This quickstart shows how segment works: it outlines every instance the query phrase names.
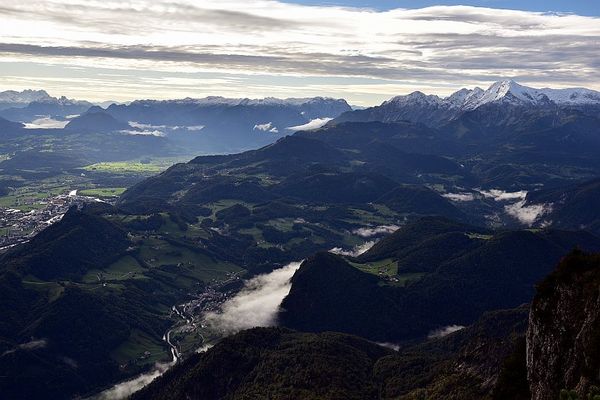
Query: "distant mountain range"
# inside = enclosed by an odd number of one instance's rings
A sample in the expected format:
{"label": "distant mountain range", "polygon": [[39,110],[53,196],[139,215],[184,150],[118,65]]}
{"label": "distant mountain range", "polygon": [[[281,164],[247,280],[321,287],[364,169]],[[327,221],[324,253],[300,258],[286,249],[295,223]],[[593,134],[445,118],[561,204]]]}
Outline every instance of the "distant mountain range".
{"label": "distant mountain range", "polygon": [[0,117],[17,122],[30,123],[43,118],[47,118],[55,120],[63,120],[70,116],[74,116],[83,113],[93,106],[91,102],[69,99],[63,96],[59,98],[53,97],[43,90],[27,90],[20,92],[10,91],[0,92]]}
{"label": "distant mountain range", "polygon": [[[0,93],[0,118],[25,124],[25,128],[63,128],[69,124],[69,132],[120,132],[131,135],[148,135],[165,137],[168,142],[182,151],[201,153],[229,153],[258,148],[297,131],[308,131],[349,122],[377,122],[390,123],[407,122],[424,125],[442,132],[440,145],[450,152],[457,143],[442,143],[453,137],[464,143],[481,145],[483,139],[486,145],[498,146],[495,136],[505,143],[507,135],[515,132],[515,127],[530,132],[552,129],[566,125],[575,126],[577,133],[568,140],[579,140],[583,130],[597,129],[600,110],[600,92],[582,88],[564,89],[536,89],[520,85],[512,80],[495,82],[486,91],[480,88],[462,89],[445,98],[418,92],[392,98],[378,106],[362,109],[353,109],[345,100],[319,97],[282,99],[272,98],[261,99],[209,97],[199,99],[189,98],[173,100],[138,100],[125,104],[109,104],[106,108],[84,101],[53,97],[43,90],[8,91]],[[532,136],[524,136],[516,140],[527,141]],[[465,152],[462,144],[458,152]]]}
{"label": "distant mountain range", "polygon": [[[113,103],[104,108],[86,101],[52,97],[42,90],[38,91],[27,90],[22,92],[8,91],[0,93],[0,118],[25,124],[24,129],[65,129],[72,133],[82,132],[91,133],[120,132],[127,135],[138,135],[166,137],[171,144],[187,154],[200,153],[218,153],[233,152],[261,147],[296,131],[319,128],[339,115],[352,109],[345,100],[319,97],[281,99],[273,98],[257,99],[232,99],[220,97],[208,97],[201,99],[185,99],[160,101],[150,100],[139,100],[126,104]],[[1,132],[3,136],[26,134],[26,132],[14,132],[20,125],[13,125]]]}
{"label": "distant mountain range", "polygon": [[258,100],[244,99],[230,99],[219,97],[209,97],[202,99],[189,99],[161,101],[147,100],[135,101],[126,105],[110,105],[105,112],[120,121],[129,122],[132,126],[141,128],[149,133],[168,135],[174,140],[186,146],[216,152],[230,152],[255,148],[274,142],[281,137],[292,133],[297,130],[317,128],[343,113],[352,110],[345,100],[328,98],[284,99],[267,98]]}
{"label": "distant mountain range", "polygon": [[335,122],[359,122],[376,121],[389,122],[408,121],[422,123],[429,126],[440,126],[448,123],[458,118],[462,115],[487,106],[502,106],[506,108],[550,109],[565,108],[584,110],[591,108],[597,112],[600,108],[600,92],[582,88],[564,89],[536,89],[520,85],[512,80],[505,80],[494,83],[486,91],[480,88],[470,89],[462,89],[447,97],[443,98],[433,95],[427,95],[418,91],[407,95],[394,97],[378,106],[346,113],[337,118]]}
{"label": "distant mountain range", "polygon": [[[419,122],[429,125],[443,124],[455,119],[463,113],[476,110],[487,105],[501,105],[515,107],[542,108],[568,108],[583,109],[600,107],[600,92],[584,88],[551,89],[547,88],[538,89],[521,85],[513,80],[504,80],[493,83],[487,90],[476,87],[472,89],[463,88],[446,97],[425,94],[419,91],[394,97],[378,106],[363,108],[351,108],[345,100],[319,97],[281,99],[268,97],[263,99],[227,98],[216,96],[170,100],[138,100],[128,103],[104,102],[100,104],[110,114],[123,121],[132,121],[144,124],[172,126],[192,126],[206,122],[206,111],[214,112],[222,109],[247,107],[263,111],[269,108],[293,108],[300,114],[294,123],[286,120],[254,122],[256,129],[276,133],[294,127],[301,127],[311,121],[337,117],[335,122],[360,121],[372,121],[391,122],[404,121]],[[87,107],[82,113],[92,106],[91,102],[52,97],[45,90],[25,90],[21,92],[9,90],[0,93],[0,115],[7,119],[25,123],[40,114],[32,115],[40,106],[32,105],[30,112],[23,110],[19,113],[14,109],[26,109],[33,103],[49,106],[66,107],[72,106]],[[319,128],[318,123],[310,127]]]}
{"label": "distant mountain range", "polygon": [[12,90],[0,92],[0,110],[13,107],[26,107],[29,103],[43,101],[48,101],[52,99],[52,98],[46,91],[42,90],[25,90],[20,92]]}
{"label": "distant mountain range", "polygon": [[[586,89],[535,89],[522,86],[512,81],[500,81],[486,89],[463,89],[446,98],[416,92],[406,96],[398,96],[378,106],[354,111],[345,100],[318,97],[302,99],[231,99],[220,97],[156,101],[140,100],[127,104],[112,104],[105,109],[87,102],[51,97],[44,91],[2,92],[0,98],[14,102],[12,107],[0,111],[0,137],[17,141],[6,142],[4,152],[10,154],[29,148],[38,152],[46,150],[45,138],[52,138],[54,153],[68,152],[70,158],[92,161],[120,160],[153,155],[186,156],[233,153],[260,148],[292,134],[322,141],[341,151],[356,149],[367,172],[375,170],[404,183],[422,183],[437,174],[461,177],[453,183],[469,188],[531,189],[540,185],[563,186],[567,181],[591,179],[600,175],[600,159],[596,156],[600,150],[600,93]],[[284,171],[294,165],[284,161],[281,166]]]}

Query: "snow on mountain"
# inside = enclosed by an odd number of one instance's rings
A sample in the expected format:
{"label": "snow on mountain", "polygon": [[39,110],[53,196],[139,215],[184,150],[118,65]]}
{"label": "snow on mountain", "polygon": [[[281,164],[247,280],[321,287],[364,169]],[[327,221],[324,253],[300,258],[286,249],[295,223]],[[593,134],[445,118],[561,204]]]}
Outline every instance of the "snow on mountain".
{"label": "snow on mountain", "polygon": [[64,96],[57,98],[48,96],[47,98],[43,98],[34,102],[38,102],[36,103],[50,104],[61,106],[78,106],[91,107],[94,105],[89,102],[84,100],[80,100],[70,99]]}
{"label": "snow on mountain", "polygon": [[325,97],[303,98],[292,98],[282,99],[270,97],[260,99],[238,98],[227,98],[219,96],[209,96],[204,98],[188,98],[173,100],[137,100],[132,103],[165,103],[192,104],[200,106],[257,106],[261,105],[272,106],[299,106],[325,104],[342,104],[347,105],[346,101],[342,99],[337,99]]}
{"label": "snow on mountain", "polygon": [[402,106],[405,105],[443,105],[445,100],[435,95],[427,95],[419,91],[417,91],[406,95],[397,96],[389,100],[384,102],[381,106],[390,105]]}
{"label": "snow on mountain", "polygon": [[506,103],[516,105],[537,105],[549,103],[549,98],[543,93],[537,90],[520,85],[511,79],[494,83],[489,89],[483,92],[479,98],[475,98],[464,105],[466,109],[475,109],[485,104],[492,103]]}
{"label": "snow on mountain", "polygon": [[51,99],[51,98],[47,92],[43,90],[31,90],[27,89],[20,92],[11,90],[0,92],[0,103],[11,103],[16,105],[21,104],[28,104],[35,101],[39,101]]}
{"label": "snow on mountain", "polygon": [[[588,112],[594,112],[595,108],[600,106],[600,92],[592,90],[579,88],[569,89],[537,89],[521,85],[512,80],[504,80],[493,83],[487,90],[476,87],[472,89],[462,89],[444,98],[434,95],[428,95],[418,91],[409,94],[394,97],[377,106],[345,113],[335,119],[334,123],[375,121],[388,122],[410,121],[436,127],[457,119],[466,112],[474,111],[485,105],[498,105],[506,111],[505,117],[509,119],[513,108],[527,108],[578,107]],[[495,115],[496,122],[508,121]]]}
{"label": "snow on mountain", "polygon": [[445,99],[444,102],[449,102],[461,109],[468,110],[473,110],[490,103],[497,103],[517,105],[542,106],[549,105],[553,103],[559,105],[600,105],[600,92],[588,89],[581,88],[563,89],[548,89],[550,88],[539,89],[523,86],[512,80],[506,80],[493,83],[486,91],[476,87],[472,92],[466,89],[462,89]]}
{"label": "snow on mountain", "polygon": [[450,96],[444,99],[444,101],[453,107],[458,108],[463,108],[463,106],[479,100],[485,92],[481,88],[477,87],[472,90],[468,89],[462,89],[456,92]]}
{"label": "snow on mountain", "polygon": [[544,88],[539,90],[546,95],[549,99],[558,104],[571,105],[596,105],[600,104],[600,92],[583,88],[559,89]]}
{"label": "snow on mountain", "polygon": [[409,107],[418,106],[437,107],[450,110],[465,111],[474,110],[486,104],[494,103],[521,106],[545,106],[554,103],[558,105],[600,105],[600,92],[584,88],[562,89],[537,89],[521,85],[512,80],[504,80],[493,83],[486,91],[478,87],[471,89],[462,89],[445,98],[441,98],[435,95],[427,95],[421,92],[414,92],[408,95],[398,96],[382,103],[381,107]]}

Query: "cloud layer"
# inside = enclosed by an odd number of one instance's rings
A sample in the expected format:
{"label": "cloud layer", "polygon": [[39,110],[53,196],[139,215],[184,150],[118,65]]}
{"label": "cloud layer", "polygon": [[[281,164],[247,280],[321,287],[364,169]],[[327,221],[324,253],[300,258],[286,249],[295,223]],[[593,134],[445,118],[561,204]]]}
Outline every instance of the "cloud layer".
{"label": "cloud layer", "polygon": [[[529,84],[558,86],[581,85],[599,89],[597,46],[600,39],[600,18],[461,6],[438,6],[421,9],[380,11],[328,6],[306,6],[267,0],[139,0],[128,2],[113,0],[96,1],[70,0],[21,1],[5,0],[0,7],[0,61],[7,64],[0,85],[23,86],[30,82],[52,83],[54,78],[73,92],[82,80],[74,69],[79,68],[108,84],[115,79],[114,88],[123,88],[115,96],[132,98],[149,93],[149,85],[164,85],[166,98],[187,90],[198,97],[210,93],[198,91],[198,86],[217,94],[219,86],[232,95],[265,96],[267,87],[276,87],[271,93],[287,95],[326,94],[348,98],[358,103],[370,102],[415,89],[446,94],[462,85],[483,85],[503,77],[513,77]],[[60,66],[62,73],[50,76],[37,70],[43,65]],[[169,86],[162,78],[167,77],[175,87]],[[23,62],[30,67],[17,68]],[[199,86],[198,80],[209,84]]]}
{"label": "cloud layer", "polygon": [[289,292],[291,285],[290,281],[294,273],[300,266],[301,262],[293,262],[268,274],[260,275],[248,281],[240,292],[223,304],[220,312],[209,313],[205,317],[205,322],[214,329],[228,334],[255,327],[261,327],[272,326],[276,324],[276,318],[280,305],[284,298]]}
{"label": "cloud layer", "polygon": [[151,371],[140,375],[130,380],[122,382],[93,397],[91,400],[118,400],[125,399],[149,384],[169,369],[175,362],[169,363],[157,363]]}
{"label": "cloud layer", "polygon": [[346,250],[340,247],[335,247],[330,250],[331,253],[344,256],[357,257],[371,249],[376,243],[376,241],[372,240],[356,246],[351,250]]}
{"label": "cloud layer", "polygon": [[432,331],[428,334],[428,338],[431,339],[435,339],[444,337],[461,330],[465,328],[464,326],[458,325],[450,325],[445,327]]}

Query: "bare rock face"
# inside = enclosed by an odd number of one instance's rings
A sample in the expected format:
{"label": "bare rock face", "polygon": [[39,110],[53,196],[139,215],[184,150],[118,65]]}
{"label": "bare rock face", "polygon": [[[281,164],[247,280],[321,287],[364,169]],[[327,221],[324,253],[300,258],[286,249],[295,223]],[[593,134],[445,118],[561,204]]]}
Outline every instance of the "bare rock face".
{"label": "bare rock face", "polygon": [[590,255],[575,251],[562,260],[557,268],[538,288],[538,292],[532,304],[527,335],[527,361],[528,379],[533,400],[557,400],[561,389],[575,390],[581,398],[585,398],[591,386],[600,384],[600,255]]}

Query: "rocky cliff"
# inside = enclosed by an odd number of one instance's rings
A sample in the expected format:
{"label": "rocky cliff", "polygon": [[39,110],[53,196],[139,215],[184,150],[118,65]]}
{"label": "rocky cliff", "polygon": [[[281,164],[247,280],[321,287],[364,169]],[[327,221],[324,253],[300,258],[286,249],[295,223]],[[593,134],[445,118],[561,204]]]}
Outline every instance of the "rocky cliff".
{"label": "rocky cliff", "polygon": [[563,259],[555,271],[539,285],[537,294],[532,304],[527,335],[527,360],[528,378],[533,400],[557,400],[562,389],[575,390],[581,398],[586,398],[591,386],[600,384],[600,255],[589,255],[579,251],[575,251]]}

